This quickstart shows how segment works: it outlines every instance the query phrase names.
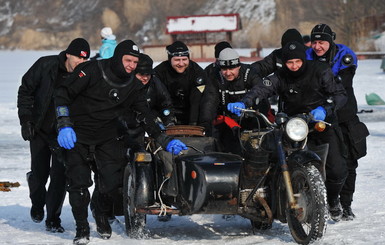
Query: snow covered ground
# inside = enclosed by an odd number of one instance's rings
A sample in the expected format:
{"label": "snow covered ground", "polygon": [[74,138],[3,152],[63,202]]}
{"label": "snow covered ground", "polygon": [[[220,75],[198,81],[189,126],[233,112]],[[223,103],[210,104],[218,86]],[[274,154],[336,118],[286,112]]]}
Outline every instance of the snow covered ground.
{"label": "snow covered ground", "polygon": [[[37,224],[32,222],[29,215],[30,207],[29,193],[25,175],[29,170],[29,152],[28,143],[22,140],[17,115],[16,101],[17,91],[22,76],[38,57],[49,54],[55,54],[59,52],[15,51],[0,51],[0,181],[20,182],[21,186],[17,188],[13,188],[11,192],[0,192],[0,244],[71,244],[75,233],[75,226],[67,197],[62,212],[62,224],[66,231],[63,235],[45,232],[44,222]],[[366,113],[359,115],[367,125],[371,134],[368,139],[368,155],[359,161],[357,188],[353,205],[353,209],[357,217],[354,221],[334,223],[330,221],[324,238],[319,244],[327,244],[331,245],[340,244],[385,244],[385,171],[383,160],[385,152],[385,106],[367,106],[364,95],[375,92],[385,100],[385,75],[380,68],[381,60],[361,60],[355,79],[355,90],[360,110],[366,110],[373,109],[373,113]],[[173,217],[171,221],[166,223],[161,223],[153,216],[148,217],[147,226],[151,233],[149,238],[141,240],[130,239],[125,234],[123,217],[119,217],[121,222],[113,225],[113,233],[110,240],[103,240],[98,237],[93,217],[89,217],[91,228],[91,244],[210,244],[214,243],[231,244],[294,244],[287,225],[275,221],[271,230],[259,233],[253,234],[248,220],[238,217],[228,221],[223,220],[220,215],[192,215],[194,216]]]}

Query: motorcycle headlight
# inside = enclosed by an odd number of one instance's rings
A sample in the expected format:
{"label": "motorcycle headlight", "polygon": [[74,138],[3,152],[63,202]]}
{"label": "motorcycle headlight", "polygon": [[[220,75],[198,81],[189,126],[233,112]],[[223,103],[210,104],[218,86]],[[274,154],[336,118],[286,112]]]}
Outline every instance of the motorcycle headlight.
{"label": "motorcycle headlight", "polygon": [[305,139],[307,137],[308,133],[308,126],[306,122],[303,119],[299,118],[291,118],[287,123],[285,128],[287,136],[292,140],[295,141],[301,141]]}

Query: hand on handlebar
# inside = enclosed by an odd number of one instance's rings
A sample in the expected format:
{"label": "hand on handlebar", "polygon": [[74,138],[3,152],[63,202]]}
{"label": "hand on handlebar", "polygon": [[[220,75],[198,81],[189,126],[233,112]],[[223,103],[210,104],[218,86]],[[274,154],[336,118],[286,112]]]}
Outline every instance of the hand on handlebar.
{"label": "hand on handlebar", "polygon": [[237,116],[241,116],[241,110],[239,109],[244,109],[246,108],[244,103],[242,102],[237,102],[233,103],[229,103],[227,106],[227,109],[231,112],[237,115]]}
{"label": "hand on handlebar", "polygon": [[318,107],[314,109],[309,113],[313,115],[314,120],[319,121],[323,121],[326,117],[326,111],[322,106],[318,106]]}

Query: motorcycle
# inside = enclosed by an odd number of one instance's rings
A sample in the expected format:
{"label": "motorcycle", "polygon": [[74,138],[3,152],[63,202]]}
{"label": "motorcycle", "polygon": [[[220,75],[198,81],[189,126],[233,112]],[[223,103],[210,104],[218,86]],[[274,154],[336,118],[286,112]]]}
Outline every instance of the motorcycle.
{"label": "motorcycle", "polygon": [[[283,113],[277,114],[275,123],[271,123],[264,115],[252,110],[243,110],[242,115],[253,115],[267,124],[267,128],[241,131],[239,139],[244,150],[242,156],[217,151],[213,143],[203,132],[197,133],[190,126],[179,131],[169,127],[166,131],[185,142],[190,149],[182,155],[172,157],[172,172],[164,172],[164,158],[159,157],[160,148],[150,139],[148,152],[136,153],[134,160],[128,163],[125,169],[123,191],[123,203],[126,231],[129,236],[135,237],[141,234],[146,222],[146,215],[171,215],[214,214],[239,215],[250,220],[253,231],[270,229],[275,219],[287,224],[295,241],[301,244],[308,244],[322,238],[326,230],[328,213],[323,173],[325,164],[317,153],[307,148],[307,136],[309,132],[309,125],[313,124],[310,116],[289,117]],[[323,122],[317,122],[317,128],[324,128]],[[324,153],[328,150],[324,147],[318,151]]]}

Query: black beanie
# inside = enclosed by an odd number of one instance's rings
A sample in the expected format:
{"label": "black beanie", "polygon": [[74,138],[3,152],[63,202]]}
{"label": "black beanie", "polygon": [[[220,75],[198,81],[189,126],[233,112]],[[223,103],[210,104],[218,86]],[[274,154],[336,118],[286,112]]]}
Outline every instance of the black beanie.
{"label": "black beanie", "polygon": [[138,73],[145,74],[155,74],[155,72],[153,69],[153,61],[150,56],[149,56],[145,54],[141,53],[139,56],[139,61],[137,65],[137,67],[135,71]]}
{"label": "black beanie", "polygon": [[291,41],[293,42],[289,42],[283,47],[282,52],[282,60],[285,64],[288,60],[293,59],[301,59],[304,63],[306,60],[306,50],[304,45],[303,44],[296,41]]}
{"label": "black beanie", "polygon": [[215,58],[219,58],[219,56],[220,52],[226,48],[232,48],[232,47],[227,41],[224,41],[217,43],[214,48],[215,50]]}
{"label": "black beanie", "polygon": [[182,56],[186,56],[189,57],[190,52],[188,48],[183,42],[179,41],[176,41],[172,44],[167,46],[166,48],[169,60],[173,57],[178,56],[178,57]]}
{"label": "black beanie", "polygon": [[311,41],[320,40],[327,41],[331,44],[332,44],[334,39],[335,39],[335,34],[328,25],[324,24],[318,24],[312,29],[311,34]]}
{"label": "black beanie", "polygon": [[66,53],[82,58],[88,59],[90,56],[90,48],[89,44],[85,39],[81,38],[77,38],[71,41],[71,42],[65,51]]}
{"label": "black beanie", "polygon": [[299,31],[293,28],[294,29],[290,29],[286,30],[282,36],[281,41],[281,45],[282,49],[288,42],[294,41],[298,41],[297,42],[302,44],[304,43],[303,40],[302,36]]}
{"label": "black beanie", "polygon": [[122,57],[125,55],[133,55],[131,56],[139,57],[140,52],[138,46],[131,40],[127,40],[120,42],[116,47],[113,56],[109,59],[111,59],[111,68],[112,70],[115,74],[116,75],[121,78],[125,78],[131,76],[125,70],[124,65],[123,67]]}
{"label": "black beanie", "polygon": [[310,42],[311,40],[309,35],[304,35],[303,38],[303,42],[306,43]]}

